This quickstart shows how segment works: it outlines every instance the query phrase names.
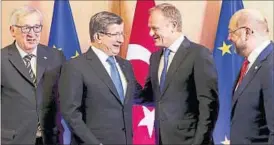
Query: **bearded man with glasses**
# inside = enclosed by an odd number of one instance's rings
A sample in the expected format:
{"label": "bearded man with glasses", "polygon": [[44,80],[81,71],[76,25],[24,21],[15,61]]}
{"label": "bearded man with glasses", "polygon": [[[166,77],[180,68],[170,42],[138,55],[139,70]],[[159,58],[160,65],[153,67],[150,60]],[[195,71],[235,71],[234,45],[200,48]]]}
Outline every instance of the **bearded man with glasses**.
{"label": "bearded man with glasses", "polygon": [[230,20],[229,27],[228,26],[229,32],[228,38],[235,46],[237,53],[245,58],[240,72],[234,86],[232,99],[231,122],[231,128],[230,143],[239,145],[240,144],[274,144],[274,43],[269,37],[269,30],[267,20],[258,10],[250,9],[242,9],[235,13]]}
{"label": "bearded man with glasses", "polygon": [[57,130],[55,121],[56,111],[56,105],[57,87],[61,66],[65,58],[62,52],[55,49],[49,48],[39,43],[42,29],[42,14],[35,8],[29,6],[25,6],[17,9],[12,12],[10,20],[10,32],[15,41],[1,50],[1,107],[2,111],[1,122],[1,144],[57,144]]}

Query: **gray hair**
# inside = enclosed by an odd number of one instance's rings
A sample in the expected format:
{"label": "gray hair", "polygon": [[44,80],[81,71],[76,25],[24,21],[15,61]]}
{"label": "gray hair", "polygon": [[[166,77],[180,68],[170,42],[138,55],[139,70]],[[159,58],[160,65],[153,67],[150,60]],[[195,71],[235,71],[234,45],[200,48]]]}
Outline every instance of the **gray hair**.
{"label": "gray hair", "polygon": [[94,35],[101,32],[106,33],[108,26],[112,25],[113,24],[117,24],[119,25],[123,23],[123,21],[121,17],[113,13],[105,11],[104,11],[97,13],[91,17],[89,25],[89,30],[91,42],[94,42]]}
{"label": "gray hair", "polygon": [[182,32],[182,19],[180,11],[174,6],[170,4],[166,3],[162,3],[162,4],[157,5],[149,10],[150,15],[153,11],[158,10],[160,10],[162,12],[163,16],[169,19],[172,23],[176,23],[177,25],[177,30],[178,32]]}
{"label": "gray hair", "polygon": [[25,6],[15,9],[11,14],[10,21],[10,26],[18,24],[18,23],[20,19],[21,18],[29,15],[35,13],[40,17],[40,21],[42,25],[43,21],[43,17],[41,12],[37,9],[33,7],[25,5]]}
{"label": "gray hair", "polygon": [[234,14],[238,16],[237,19],[237,26],[245,25],[251,28],[251,29],[255,29],[257,32],[262,33],[269,33],[268,23],[266,18],[265,18],[261,12],[255,9],[242,9],[238,11]]}

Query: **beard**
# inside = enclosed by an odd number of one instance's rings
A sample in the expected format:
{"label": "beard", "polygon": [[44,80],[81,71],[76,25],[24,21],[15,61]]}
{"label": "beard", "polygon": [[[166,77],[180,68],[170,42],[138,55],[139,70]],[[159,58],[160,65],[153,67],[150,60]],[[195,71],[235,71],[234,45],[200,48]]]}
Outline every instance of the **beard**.
{"label": "beard", "polygon": [[244,38],[241,38],[237,40],[234,44],[234,45],[236,49],[237,54],[244,56],[246,49],[246,42]]}

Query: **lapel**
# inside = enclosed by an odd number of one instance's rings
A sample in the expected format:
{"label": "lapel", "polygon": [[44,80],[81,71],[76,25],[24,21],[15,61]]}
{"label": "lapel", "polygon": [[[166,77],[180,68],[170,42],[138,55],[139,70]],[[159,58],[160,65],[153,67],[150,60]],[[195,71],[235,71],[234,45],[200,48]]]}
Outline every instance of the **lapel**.
{"label": "lapel", "polygon": [[97,75],[102,81],[110,90],[112,93],[120,103],[122,106],[121,100],[120,102],[119,96],[114,84],[113,83],[110,76],[109,75],[106,70],[102,63],[98,57],[92,49],[91,46],[88,51],[86,53],[86,58],[89,64],[90,64],[94,71]]}
{"label": "lapel", "polygon": [[125,79],[126,77],[127,85],[127,89],[123,91],[126,91],[125,94],[124,104],[126,104],[130,98],[132,94],[131,90],[132,90],[133,85],[131,81],[133,79],[129,79],[133,77],[130,73],[131,71],[129,66],[125,64],[125,60],[122,59],[122,58],[115,56],[117,57],[115,57],[122,71],[122,74],[123,72]]}
{"label": "lapel", "polygon": [[236,103],[236,102],[239,98],[245,89],[248,85],[251,80],[253,80],[253,79],[258,71],[261,67],[262,64],[267,57],[273,50],[273,43],[271,42],[261,53],[250,68],[249,70],[243,79],[242,82],[238,87],[234,94],[232,105],[233,107]]}
{"label": "lapel", "polygon": [[37,68],[36,75],[37,83],[38,85],[43,75],[48,64],[48,63],[46,62],[50,60],[47,50],[46,52],[46,48],[41,47],[41,45],[38,45],[37,50],[37,65],[35,66],[37,66],[36,70]]}
{"label": "lapel", "polygon": [[[163,49],[162,49],[158,51],[157,51],[152,59],[152,61],[150,65],[151,66],[152,74],[151,73],[152,84],[153,82],[156,90],[155,91],[155,92],[159,92],[160,95],[161,91],[160,93],[160,87],[158,75],[159,66],[160,62],[161,56],[163,53]],[[159,95],[154,95],[157,96]]]}
{"label": "lapel", "polygon": [[188,50],[190,46],[190,42],[185,36],[185,39],[184,40],[175,54],[173,59],[170,65],[167,73],[165,82],[162,94],[162,97],[164,93],[168,87],[168,86],[173,78],[174,74],[178,69],[180,65],[186,57],[186,55],[187,55],[189,51]]}
{"label": "lapel", "polygon": [[[240,68],[239,72],[236,74],[238,74],[236,80],[235,80],[233,85],[232,96],[234,96],[235,92],[235,91],[237,84],[238,81],[240,76],[241,68]],[[242,63],[242,65],[243,65],[243,64]]]}
{"label": "lapel", "polygon": [[32,80],[25,65],[21,56],[17,48],[16,49],[15,41],[11,46],[9,50],[9,60],[11,63],[17,70],[28,82],[34,86],[34,83],[33,85]]}

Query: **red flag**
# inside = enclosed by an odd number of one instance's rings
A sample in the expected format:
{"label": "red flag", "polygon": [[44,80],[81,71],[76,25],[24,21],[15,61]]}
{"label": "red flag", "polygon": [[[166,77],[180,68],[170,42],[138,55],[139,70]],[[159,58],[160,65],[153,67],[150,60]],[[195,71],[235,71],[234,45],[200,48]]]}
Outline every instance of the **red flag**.
{"label": "red flag", "polygon": [[[157,49],[154,44],[153,39],[149,34],[148,22],[149,14],[149,9],[155,6],[154,0],[137,0],[134,17],[129,46],[128,45],[127,59],[131,61],[133,67],[134,73],[138,82],[144,87],[145,80],[148,74],[149,60],[151,53],[156,51]],[[133,144],[155,144],[154,116],[154,107],[148,107],[140,105],[134,105],[132,110],[133,112]]]}

